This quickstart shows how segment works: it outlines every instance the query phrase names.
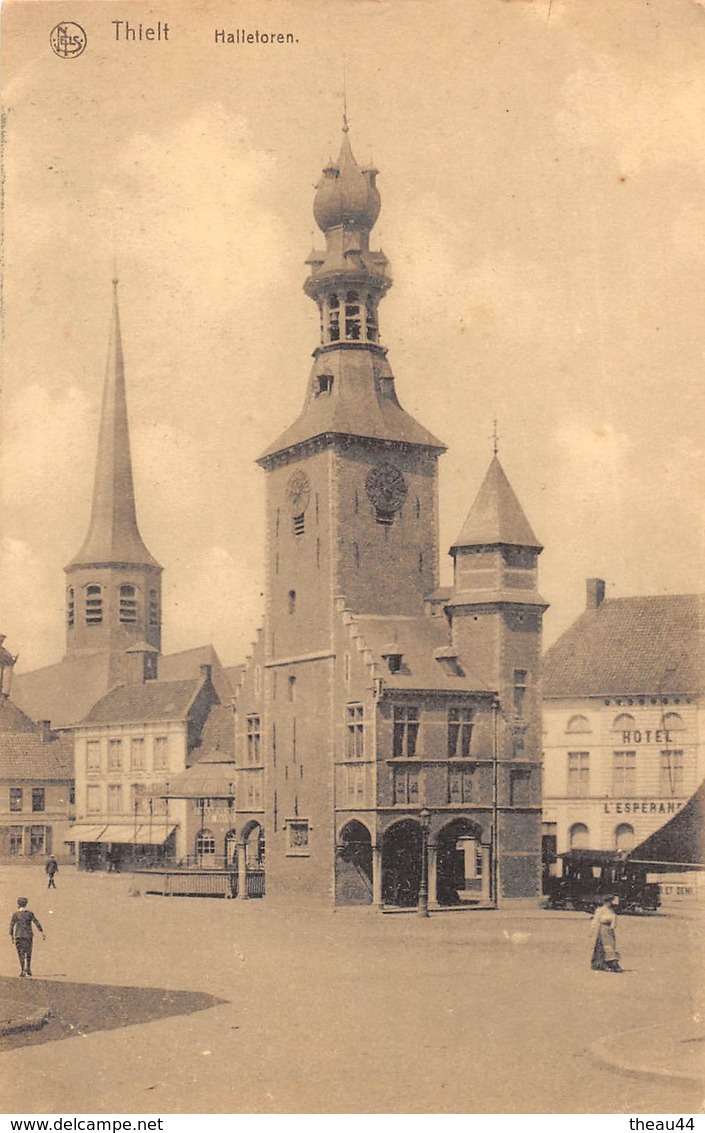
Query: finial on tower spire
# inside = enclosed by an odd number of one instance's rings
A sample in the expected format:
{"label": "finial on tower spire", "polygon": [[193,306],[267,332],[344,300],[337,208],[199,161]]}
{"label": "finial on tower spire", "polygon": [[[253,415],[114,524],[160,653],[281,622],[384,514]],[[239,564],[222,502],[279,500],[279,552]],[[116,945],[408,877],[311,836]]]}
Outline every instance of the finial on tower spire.
{"label": "finial on tower spire", "polygon": [[500,438],[498,433],[497,426],[497,419],[494,419],[493,426],[493,433],[492,437],[493,445],[493,452],[494,456],[498,456],[499,442]]}
{"label": "finial on tower spire", "polygon": [[349,126],[347,112],[347,93],[346,70],[346,61],[345,54],[344,51],[342,56],[343,72],[343,133],[349,133]]}

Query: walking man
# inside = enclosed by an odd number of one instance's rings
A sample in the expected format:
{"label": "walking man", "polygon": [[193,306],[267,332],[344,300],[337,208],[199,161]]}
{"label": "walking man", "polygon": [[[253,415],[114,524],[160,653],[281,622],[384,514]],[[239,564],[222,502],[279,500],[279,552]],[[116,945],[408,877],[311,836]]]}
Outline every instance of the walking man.
{"label": "walking man", "polygon": [[59,868],[56,860],[54,856],[50,855],[45,865],[45,869],[48,879],[48,884],[47,888],[51,889],[52,888],[56,889],[56,885],[55,878]]}
{"label": "walking man", "polygon": [[27,908],[28,901],[26,897],[21,897],[17,899],[18,909],[12,916],[10,923],[10,937],[14,941],[20,963],[20,978],[27,976],[32,977],[31,965],[33,942],[33,924],[42,934],[42,939],[46,939],[43,928],[33,912]]}

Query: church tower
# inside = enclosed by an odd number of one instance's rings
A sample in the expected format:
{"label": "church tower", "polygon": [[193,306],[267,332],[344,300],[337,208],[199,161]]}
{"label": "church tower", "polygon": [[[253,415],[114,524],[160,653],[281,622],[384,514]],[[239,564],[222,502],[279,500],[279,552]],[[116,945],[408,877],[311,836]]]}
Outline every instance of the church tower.
{"label": "church tower", "polygon": [[107,652],[110,656],[109,677],[114,684],[126,679],[126,649],[145,642],[153,651],[144,651],[150,665],[161,646],[161,567],[145,546],[137,525],[128,424],[124,367],[118,304],[117,280],[113,280],[113,309],[102,408],[90,525],[83,546],[65,569],[67,580],[66,599],[67,657]]}
{"label": "church tower", "polygon": [[421,614],[424,597],[438,585],[437,458],[445,447],[402,409],[396,394],[394,377],[380,338],[378,307],[391,282],[385,255],[370,248],[370,234],[381,208],[374,167],[360,168],[353,154],[345,119],[339,158],[326,166],[316,192],[313,215],[326,240],[325,251],[312,251],[307,262],[311,270],[304,289],[319,308],[320,334],[300,416],[259,459],[268,474],[268,654],[284,656],[323,649],[330,641],[334,599],[344,596],[347,606],[364,615]]}

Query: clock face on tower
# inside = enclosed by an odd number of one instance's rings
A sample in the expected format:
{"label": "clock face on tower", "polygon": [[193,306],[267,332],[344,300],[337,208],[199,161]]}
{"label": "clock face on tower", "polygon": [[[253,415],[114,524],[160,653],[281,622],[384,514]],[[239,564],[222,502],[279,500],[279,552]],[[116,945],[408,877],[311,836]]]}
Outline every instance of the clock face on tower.
{"label": "clock face on tower", "polygon": [[288,504],[292,515],[301,515],[306,509],[310,500],[311,487],[309,479],[305,472],[300,470],[293,473],[288,482],[286,492]]}
{"label": "clock face on tower", "polygon": [[382,462],[369,472],[366,479],[366,490],[368,497],[374,506],[381,511],[388,512],[395,512],[401,508],[406,498],[408,489],[402,472],[389,462]]}

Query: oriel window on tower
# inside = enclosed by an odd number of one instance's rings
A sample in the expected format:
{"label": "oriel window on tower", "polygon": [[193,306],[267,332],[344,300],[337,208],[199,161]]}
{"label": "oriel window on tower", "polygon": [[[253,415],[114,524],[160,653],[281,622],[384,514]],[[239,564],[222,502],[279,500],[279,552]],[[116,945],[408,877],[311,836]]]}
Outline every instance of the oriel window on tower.
{"label": "oriel window on tower", "polygon": [[513,705],[515,718],[520,719],[524,717],[524,704],[527,691],[528,681],[528,672],[525,670],[514,670],[513,687]]}

